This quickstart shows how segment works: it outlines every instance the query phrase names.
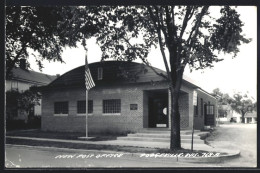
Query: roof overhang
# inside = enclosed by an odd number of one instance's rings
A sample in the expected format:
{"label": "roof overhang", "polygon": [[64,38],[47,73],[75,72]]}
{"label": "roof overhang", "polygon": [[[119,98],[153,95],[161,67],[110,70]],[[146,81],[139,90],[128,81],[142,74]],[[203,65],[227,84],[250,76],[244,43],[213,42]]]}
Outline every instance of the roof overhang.
{"label": "roof overhang", "polygon": [[213,99],[217,99],[217,98],[213,96],[209,93],[202,89],[203,88],[198,87],[198,88],[195,89],[198,90],[202,92],[210,97],[215,98]]}
{"label": "roof overhang", "polygon": [[22,82],[34,84],[41,85],[46,85],[49,83],[45,83],[36,81],[28,80],[20,78],[12,77],[14,78],[8,79],[6,80],[14,80]]}

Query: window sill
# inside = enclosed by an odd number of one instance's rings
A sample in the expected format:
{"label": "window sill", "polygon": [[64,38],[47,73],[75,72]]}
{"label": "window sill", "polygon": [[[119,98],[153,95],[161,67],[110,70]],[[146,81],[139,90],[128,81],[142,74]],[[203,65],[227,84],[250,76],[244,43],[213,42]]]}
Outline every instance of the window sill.
{"label": "window sill", "polygon": [[120,113],[103,113],[102,116],[111,116],[115,115],[116,116],[120,116],[122,114]]}
{"label": "window sill", "polygon": [[[86,114],[84,113],[81,113],[77,114],[77,116],[86,116]],[[88,116],[92,116],[94,114],[90,113],[89,112]]]}
{"label": "window sill", "polygon": [[68,116],[68,114],[54,114],[54,116]]}

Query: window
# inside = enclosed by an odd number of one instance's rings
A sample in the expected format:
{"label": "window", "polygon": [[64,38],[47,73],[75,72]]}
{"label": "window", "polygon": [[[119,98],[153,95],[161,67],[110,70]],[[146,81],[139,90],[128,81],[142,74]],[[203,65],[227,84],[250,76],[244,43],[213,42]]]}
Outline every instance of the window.
{"label": "window", "polygon": [[207,105],[207,110],[206,108],[207,114],[208,115],[214,115],[214,105]]}
{"label": "window", "polygon": [[103,68],[102,67],[98,67],[98,80],[102,80],[103,78]]}
{"label": "window", "polygon": [[103,100],[103,113],[106,114],[117,113],[121,113],[121,100],[119,99],[111,99],[107,100]]}
{"label": "window", "polygon": [[222,109],[220,109],[219,108],[218,113],[219,118],[226,118],[228,113],[226,113],[228,112]]}
{"label": "window", "polygon": [[[80,114],[85,114],[86,112],[86,101],[84,100],[80,101],[77,101],[77,113]],[[88,113],[91,114],[93,113],[93,100],[88,100]]]}
{"label": "window", "polygon": [[18,82],[16,81],[11,81],[11,90],[18,90]]}
{"label": "window", "polygon": [[64,101],[66,102],[55,102],[54,105],[54,114],[68,114],[68,102]]}
{"label": "window", "polygon": [[204,112],[204,108],[203,99],[201,97],[201,118],[203,116]]}

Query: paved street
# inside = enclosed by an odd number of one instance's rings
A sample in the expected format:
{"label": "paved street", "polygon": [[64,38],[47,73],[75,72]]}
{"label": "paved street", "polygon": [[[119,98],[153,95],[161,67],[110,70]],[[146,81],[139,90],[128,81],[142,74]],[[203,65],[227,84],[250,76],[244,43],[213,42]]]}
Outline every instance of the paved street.
{"label": "paved street", "polygon": [[225,161],[224,163],[220,164],[221,165],[229,167],[256,167],[257,161],[257,125],[255,124],[227,124],[225,125],[220,125],[220,127],[217,127],[212,136],[207,139],[210,140],[215,140],[213,141],[209,141],[212,146],[221,147],[229,149],[237,149],[241,150],[240,157],[230,160]]}

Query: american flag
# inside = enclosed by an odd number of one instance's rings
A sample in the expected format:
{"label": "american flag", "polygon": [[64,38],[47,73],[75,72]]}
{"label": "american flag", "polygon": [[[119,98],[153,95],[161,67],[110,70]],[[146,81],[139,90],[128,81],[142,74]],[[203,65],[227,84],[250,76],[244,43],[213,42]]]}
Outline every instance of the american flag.
{"label": "american flag", "polygon": [[95,86],[95,84],[92,78],[88,65],[87,57],[87,53],[86,52],[85,59],[85,80],[86,90],[89,90]]}

